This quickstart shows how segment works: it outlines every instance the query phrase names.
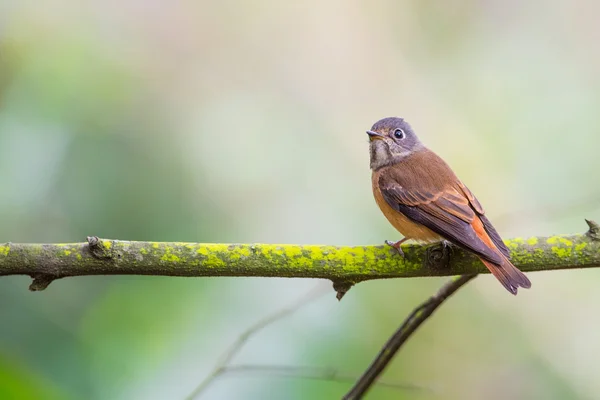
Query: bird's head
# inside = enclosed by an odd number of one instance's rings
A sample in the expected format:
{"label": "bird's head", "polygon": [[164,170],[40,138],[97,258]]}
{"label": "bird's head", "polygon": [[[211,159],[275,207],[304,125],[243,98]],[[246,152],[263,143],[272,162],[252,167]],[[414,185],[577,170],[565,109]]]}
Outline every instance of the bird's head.
{"label": "bird's head", "polygon": [[403,118],[395,117],[388,117],[378,121],[366,132],[369,136],[370,144],[370,159],[371,169],[376,170],[382,167],[394,164],[409,156],[415,152],[426,149],[420,141],[408,123]]}

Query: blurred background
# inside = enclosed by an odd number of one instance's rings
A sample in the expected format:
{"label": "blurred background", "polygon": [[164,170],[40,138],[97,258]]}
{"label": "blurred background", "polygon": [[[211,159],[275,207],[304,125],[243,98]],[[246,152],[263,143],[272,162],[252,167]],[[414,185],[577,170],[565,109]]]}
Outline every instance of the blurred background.
{"label": "blurred background", "polygon": [[[445,158],[479,198],[503,237],[585,232],[584,218],[600,220],[598,111],[600,107],[599,4],[591,1],[567,2],[473,1],[269,1],[86,1],[52,0],[43,2],[4,0],[0,5],[0,242],[82,242],[87,235],[133,240],[359,245],[400,238],[372,201],[366,129],[383,116],[406,117],[425,143]],[[244,278],[197,278],[119,277],[67,278],[38,293],[27,292],[29,277],[0,278],[0,399],[184,399],[210,372],[222,353],[248,326],[319,287],[328,293],[252,337],[232,363],[248,365],[326,367],[357,378],[409,311],[441,286],[446,279],[402,279],[360,283],[339,304],[327,281]],[[533,289],[510,297],[489,274],[466,286],[416,334],[385,373],[384,379],[406,388],[374,387],[368,399],[594,399],[599,394],[600,318],[594,305],[600,303],[600,270],[530,273]],[[225,375],[213,382],[198,399],[339,399],[351,383],[285,378],[264,371]]]}

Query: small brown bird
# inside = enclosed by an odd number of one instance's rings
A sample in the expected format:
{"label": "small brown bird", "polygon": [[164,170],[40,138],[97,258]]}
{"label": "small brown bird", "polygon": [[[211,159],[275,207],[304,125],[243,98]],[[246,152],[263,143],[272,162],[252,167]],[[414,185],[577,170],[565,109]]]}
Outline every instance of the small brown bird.
{"label": "small brown bird", "polygon": [[422,144],[408,123],[403,118],[391,117],[377,121],[367,133],[370,138],[370,166],[372,170],[372,184],[375,200],[390,223],[405,237],[397,242],[385,242],[403,254],[400,245],[409,238],[421,242],[432,242],[446,240],[477,255],[490,271],[509,292],[516,295],[519,287],[530,288],[531,284],[528,278],[509,261],[510,252],[495,229],[485,215],[482,206],[471,192],[456,176],[449,166],[437,155]]}

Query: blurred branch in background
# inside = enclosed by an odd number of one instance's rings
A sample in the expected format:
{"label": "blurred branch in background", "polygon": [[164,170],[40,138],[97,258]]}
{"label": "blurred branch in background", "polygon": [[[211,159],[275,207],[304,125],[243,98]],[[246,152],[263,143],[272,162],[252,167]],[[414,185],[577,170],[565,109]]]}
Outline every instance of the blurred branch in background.
{"label": "blurred branch in background", "polygon": [[[344,383],[355,382],[358,378],[359,374],[354,374],[344,373],[334,368],[326,367],[292,366],[280,365],[233,365],[224,369],[223,373],[262,373],[269,374],[270,377],[276,377],[298,379],[307,379],[334,382],[340,382]],[[409,383],[396,383],[383,380],[379,380],[374,384],[378,387],[417,392],[424,392],[422,391],[432,392],[432,389]]]}
{"label": "blurred branch in background", "polygon": [[[230,244],[211,244],[156,242],[137,242],[101,239],[89,236],[87,243],[58,244],[0,244],[0,275],[30,275],[33,279],[30,290],[44,290],[54,279],[88,275],[145,275],[199,277],[222,276],[319,278],[332,280],[339,299],[353,285],[361,281],[386,278],[444,276],[484,273],[488,271],[473,254],[457,249],[448,250],[438,245],[428,246],[413,245],[403,246],[405,257],[400,257],[386,246],[366,246],[344,247],[308,245]],[[585,234],[524,238],[515,238],[506,242],[511,252],[513,264],[523,271],[534,271],[600,267],[600,242],[598,238],[598,224],[587,220],[590,230]]]}
{"label": "blurred branch in background", "polygon": [[426,321],[441,304],[465,284],[476,277],[476,275],[464,275],[451,280],[441,287],[439,291],[415,309],[412,312],[383,347],[380,352],[370,366],[343,399],[348,400],[361,399],[375,382],[377,378],[385,369],[402,346],[417,329],[420,325]]}
{"label": "blurred branch in background", "polygon": [[[243,332],[223,355],[209,374],[194,390],[191,394],[187,396],[185,400],[193,400],[199,398],[216,379],[226,374],[235,373],[264,373],[274,377],[278,377],[298,379],[308,379],[335,382],[355,382],[359,374],[354,375],[343,373],[334,368],[326,367],[293,366],[279,365],[230,365],[232,359],[239,353],[250,338],[268,326],[292,314],[327,293],[318,285],[291,305],[280,309],[257,322]],[[405,390],[423,390],[423,388],[416,385],[379,381],[377,386]]]}
{"label": "blurred branch in background", "polygon": [[[238,353],[249,339],[255,334],[270,325],[292,314],[302,307],[319,298],[326,293],[320,286],[317,286],[303,296],[292,304],[279,310],[255,323],[242,333],[230,347],[222,356],[215,366],[211,373],[202,381],[185,400],[192,400],[199,396],[204,391],[205,391],[212,382],[225,373],[240,369],[229,365],[234,356]],[[260,366],[245,366],[246,370],[262,368]]]}

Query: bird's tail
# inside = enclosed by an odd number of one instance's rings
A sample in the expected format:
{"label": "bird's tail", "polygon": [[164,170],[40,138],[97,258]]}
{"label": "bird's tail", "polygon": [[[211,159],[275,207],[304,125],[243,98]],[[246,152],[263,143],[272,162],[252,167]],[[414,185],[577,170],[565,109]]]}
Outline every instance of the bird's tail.
{"label": "bird's tail", "polygon": [[525,288],[527,289],[531,287],[531,283],[525,274],[515,267],[507,258],[503,256],[503,263],[499,265],[483,259],[482,257],[481,260],[489,270],[500,282],[508,291],[514,295],[516,295],[519,287]]}

